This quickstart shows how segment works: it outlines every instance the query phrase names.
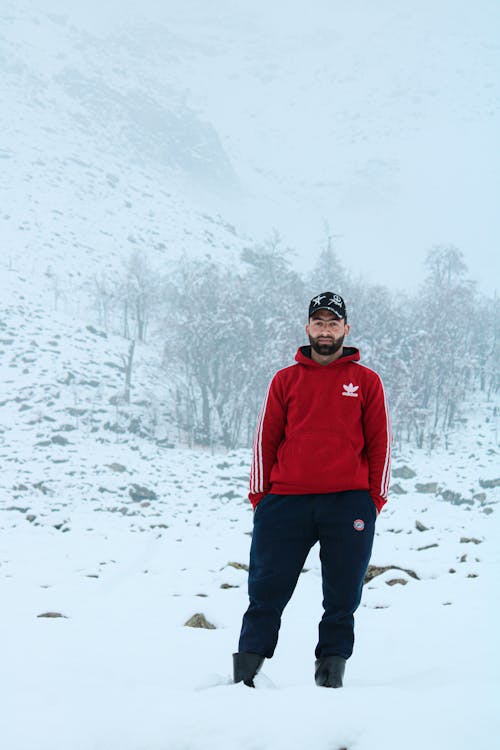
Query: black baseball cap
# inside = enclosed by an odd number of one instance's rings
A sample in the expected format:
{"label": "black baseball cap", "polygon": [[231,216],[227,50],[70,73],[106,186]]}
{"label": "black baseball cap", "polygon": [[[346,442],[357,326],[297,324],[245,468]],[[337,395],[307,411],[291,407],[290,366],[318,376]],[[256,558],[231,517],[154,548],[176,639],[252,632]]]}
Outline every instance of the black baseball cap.
{"label": "black baseball cap", "polygon": [[323,309],[331,312],[339,318],[346,318],[346,312],[345,303],[342,297],[335,293],[326,291],[328,292],[323,292],[314,297],[310,302],[309,307],[309,319],[316,312]]}

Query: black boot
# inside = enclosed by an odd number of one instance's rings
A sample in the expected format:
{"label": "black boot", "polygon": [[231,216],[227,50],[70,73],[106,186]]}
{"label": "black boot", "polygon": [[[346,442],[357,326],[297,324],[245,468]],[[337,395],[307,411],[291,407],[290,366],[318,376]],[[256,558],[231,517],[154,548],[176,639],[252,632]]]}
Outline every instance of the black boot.
{"label": "black boot", "polygon": [[242,681],[249,687],[255,687],[253,679],[260,669],[264,661],[264,657],[258,654],[241,652],[233,653],[233,674],[234,684]]}
{"label": "black boot", "polygon": [[345,668],[346,659],[337,655],[329,655],[316,660],[315,665],[315,681],[318,686],[337,688],[342,687]]}

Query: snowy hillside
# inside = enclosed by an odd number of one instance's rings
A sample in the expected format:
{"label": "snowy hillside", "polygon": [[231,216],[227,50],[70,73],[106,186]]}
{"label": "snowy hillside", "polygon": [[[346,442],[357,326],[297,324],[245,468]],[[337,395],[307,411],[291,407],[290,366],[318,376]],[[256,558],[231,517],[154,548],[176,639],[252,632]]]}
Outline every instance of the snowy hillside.
{"label": "snowy hillside", "polygon": [[[199,254],[213,252],[229,258],[242,246],[235,229],[212,208],[210,194],[236,189],[233,171],[214,128],[188,105],[182,90],[165,80],[146,79],[139,50],[129,50],[127,58],[118,59],[123,40],[119,36],[102,39],[70,24],[64,16],[45,11],[43,4],[9,2],[2,4],[0,29],[3,90],[3,110],[0,188],[2,192],[2,265],[9,264],[31,274],[49,267],[76,286],[82,276],[116,270],[133,249],[146,250],[155,266],[180,253]],[[164,58],[157,72],[164,70]]]}
{"label": "snowy hillside", "polygon": [[[431,456],[409,448],[395,458],[391,499],[379,518],[373,555],[357,620],[357,642],[342,691],[321,690],[313,684],[315,630],[321,614],[321,580],[317,548],[308,557],[297,591],[285,614],[277,654],[264,667],[255,691],[230,683],[231,662],[246,601],[246,570],[253,516],[246,497],[250,456],[247,450],[214,453],[172,447],[175,435],[143,436],[133,421],[134,400],[147,394],[151,376],[147,348],[139,349],[136,388],[129,408],[115,398],[124,391],[120,364],[125,342],[34,302],[37,287],[11,270],[2,312],[1,353],[0,453],[3,467],[0,489],[0,594],[2,601],[3,678],[0,693],[2,745],[10,750],[68,750],[231,750],[239,746],[251,749],[381,750],[442,748],[486,750],[500,728],[496,708],[499,661],[496,647],[498,611],[500,488],[498,453],[498,417],[494,405],[478,401],[447,453],[435,450]],[[185,624],[201,613],[212,628],[196,628]]]}
{"label": "snowy hillside", "polygon": [[50,263],[63,270],[78,261],[80,272],[103,264],[112,269],[132,247],[147,249],[159,264],[172,254],[214,252],[233,258],[245,235],[260,239],[275,225],[298,250],[303,264],[320,238],[323,220],[329,221],[341,253],[353,270],[368,272],[375,280],[407,286],[420,276],[421,257],[434,243],[456,243],[477,263],[477,277],[491,291],[499,227],[495,200],[499,171],[495,135],[498,129],[498,3],[422,2],[410,9],[395,2],[349,4],[319,0],[310,8],[302,0],[273,4],[240,0],[144,2],[40,0],[5,0],[0,11],[0,72],[2,76],[2,252],[16,262],[39,268]]}

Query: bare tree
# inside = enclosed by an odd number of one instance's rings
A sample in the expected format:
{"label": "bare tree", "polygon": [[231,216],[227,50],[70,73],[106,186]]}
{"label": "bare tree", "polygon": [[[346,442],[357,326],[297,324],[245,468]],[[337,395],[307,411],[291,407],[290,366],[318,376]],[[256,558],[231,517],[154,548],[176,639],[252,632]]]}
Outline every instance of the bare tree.
{"label": "bare tree", "polygon": [[128,351],[127,356],[123,355],[121,357],[123,365],[123,369],[125,376],[124,399],[125,403],[130,404],[130,395],[132,376],[132,372],[133,362],[135,347],[135,340],[131,340]]}

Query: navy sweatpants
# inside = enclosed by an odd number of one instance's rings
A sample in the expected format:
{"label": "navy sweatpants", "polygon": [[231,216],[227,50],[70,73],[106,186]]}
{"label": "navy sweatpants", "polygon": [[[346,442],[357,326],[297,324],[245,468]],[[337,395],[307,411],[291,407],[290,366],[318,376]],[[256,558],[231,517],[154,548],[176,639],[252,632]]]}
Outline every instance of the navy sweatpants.
{"label": "navy sweatpants", "polygon": [[319,626],[319,638],[315,653],[317,658],[330,655],[338,655],[347,659],[351,656],[354,642],[354,613],[360,603],[363,581],[371,554],[376,516],[376,508],[367,490],[352,490],[344,492],[313,495],[266,495],[257,506],[254,516],[254,524],[250,555],[248,586],[250,603],[243,619],[238,651],[259,654],[271,659],[276,647],[282,613],[294,590],[299,576],[311,547],[319,540],[322,571],[324,613]]}

